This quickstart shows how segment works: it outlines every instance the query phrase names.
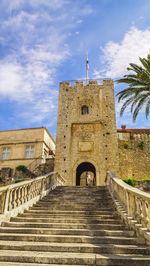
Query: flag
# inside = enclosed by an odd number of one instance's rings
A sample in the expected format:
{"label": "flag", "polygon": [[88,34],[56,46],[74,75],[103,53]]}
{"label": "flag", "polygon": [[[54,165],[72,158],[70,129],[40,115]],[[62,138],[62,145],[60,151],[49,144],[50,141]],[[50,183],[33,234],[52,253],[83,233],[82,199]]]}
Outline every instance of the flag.
{"label": "flag", "polygon": [[89,67],[89,63],[88,56],[87,54],[86,61],[86,68],[88,71]]}

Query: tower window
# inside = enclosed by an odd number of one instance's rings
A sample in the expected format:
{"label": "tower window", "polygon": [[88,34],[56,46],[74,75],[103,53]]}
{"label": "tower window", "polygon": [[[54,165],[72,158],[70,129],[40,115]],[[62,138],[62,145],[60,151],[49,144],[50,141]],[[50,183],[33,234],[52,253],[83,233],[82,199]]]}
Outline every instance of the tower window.
{"label": "tower window", "polygon": [[88,106],[85,105],[81,107],[81,114],[84,115],[89,113],[89,109]]}

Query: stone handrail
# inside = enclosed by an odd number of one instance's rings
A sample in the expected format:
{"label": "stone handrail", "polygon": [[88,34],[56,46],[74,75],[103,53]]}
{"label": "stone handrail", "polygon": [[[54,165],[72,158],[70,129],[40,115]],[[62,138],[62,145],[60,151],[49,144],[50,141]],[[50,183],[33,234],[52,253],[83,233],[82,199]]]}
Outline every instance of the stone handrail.
{"label": "stone handrail", "polygon": [[31,206],[37,201],[41,198],[45,196],[49,191],[54,189],[56,186],[60,186],[65,184],[65,181],[61,176],[54,172],[47,174],[28,181],[21,182],[19,183],[6,186],[0,188],[0,223],[4,220],[8,220],[10,217],[15,216]]}
{"label": "stone handrail", "polygon": [[150,194],[142,191],[127,184],[118,177],[116,176],[111,172],[107,172],[106,181],[107,186],[116,206],[117,210],[123,219],[130,227],[136,231],[137,235],[144,239],[146,244],[150,245]]}
{"label": "stone handrail", "polygon": [[37,158],[32,161],[28,166],[28,168],[31,172],[34,171],[37,166],[41,163],[43,159],[41,155],[40,157]]}

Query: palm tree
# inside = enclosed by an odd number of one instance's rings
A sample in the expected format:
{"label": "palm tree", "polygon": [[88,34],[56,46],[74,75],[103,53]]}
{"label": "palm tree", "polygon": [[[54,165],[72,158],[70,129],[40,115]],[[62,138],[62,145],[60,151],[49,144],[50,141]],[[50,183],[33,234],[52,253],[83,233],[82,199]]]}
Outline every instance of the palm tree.
{"label": "palm tree", "polygon": [[140,66],[136,64],[130,63],[128,68],[127,69],[129,72],[129,74],[124,75],[124,77],[120,79],[117,80],[117,83],[124,83],[128,84],[128,87],[117,94],[118,97],[119,95],[118,102],[123,101],[123,104],[120,111],[120,115],[122,116],[125,110],[129,105],[131,109],[131,113],[133,114],[133,121],[135,121],[140,110],[143,106],[145,109],[145,114],[147,119],[150,113],[150,54],[145,58],[139,58],[140,62],[141,62],[141,66]]}

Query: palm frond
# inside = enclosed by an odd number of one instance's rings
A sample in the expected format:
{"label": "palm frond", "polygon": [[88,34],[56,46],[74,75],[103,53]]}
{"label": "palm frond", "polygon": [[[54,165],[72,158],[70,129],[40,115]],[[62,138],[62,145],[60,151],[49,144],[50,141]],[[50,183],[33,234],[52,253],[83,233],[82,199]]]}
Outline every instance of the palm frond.
{"label": "palm frond", "polygon": [[133,64],[135,63],[130,63],[128,68],[126,69],[130,72],[129,73],[124,75],[123,78],[118,79],[116,82],[119,83],[123,83],[128,84],[127,88],[117,93],[118,98],[118,102],[123,101],[123,103],[120,111],[120,115],[122,115],[127,107],[131,105],[131,112],[133,115],[133,121],[135,121],[138,115],[140,110],[145,106],[145,114],[147,119],[150,113],[150,54],[145,58],[139,58],[141,65]]}

